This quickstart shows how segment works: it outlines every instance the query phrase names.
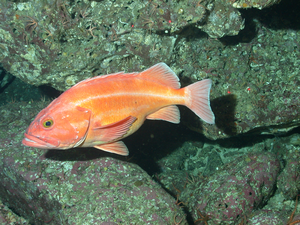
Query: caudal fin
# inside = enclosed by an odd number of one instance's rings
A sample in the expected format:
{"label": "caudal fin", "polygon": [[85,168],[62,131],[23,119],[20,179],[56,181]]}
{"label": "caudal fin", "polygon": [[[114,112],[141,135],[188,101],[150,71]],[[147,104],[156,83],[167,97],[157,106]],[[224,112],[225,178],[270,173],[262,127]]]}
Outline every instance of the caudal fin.
{"label": "caudal fin", "polygon": [[211,109],[210,104],[209,95],[210,97],[210,91],[212,82],[210,79],[206,79],[192,84],[186,87],[185,86],[186,100],[186,106],[192,110],[195,114],[201,118],[201,119],[210,124],[214,124],[215,122],[215,118],[214,114]]}

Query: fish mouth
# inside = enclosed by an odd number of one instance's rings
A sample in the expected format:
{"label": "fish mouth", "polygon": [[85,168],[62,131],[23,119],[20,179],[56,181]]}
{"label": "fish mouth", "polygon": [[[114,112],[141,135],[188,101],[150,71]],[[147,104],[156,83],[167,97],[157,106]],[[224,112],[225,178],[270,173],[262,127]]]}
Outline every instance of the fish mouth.
{"label": "fish mouth", "polygon": [[46,138],[34,136],[26,133],[24,133],[24,139],[22,140],[22,144],[26,146],[45,149],[50,149],[57,148],[59,145],[60,144],[58,140],[52,139],[48,137]]}

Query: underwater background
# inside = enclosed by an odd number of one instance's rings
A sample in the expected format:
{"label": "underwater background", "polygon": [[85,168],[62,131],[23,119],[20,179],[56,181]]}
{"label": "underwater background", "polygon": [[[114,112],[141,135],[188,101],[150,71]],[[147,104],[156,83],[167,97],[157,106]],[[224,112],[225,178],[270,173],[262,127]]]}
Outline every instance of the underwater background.
{"label": "underwater background", "polygon": [[[0,5],[0,170],[0,224],[217,224],[300,224],[300,207],[298,203],[300,184],[299,74],[300,56],[300,2],[295,0],[207,0],[165,1],[161,0],[143,1],[97,1],[79,0],[15,1],[1,0]],[[216,125],[205,124],[187,108],[181,107],[181,123],[177,125],[162,121],[148,121],[134,134],[124,140],[130,151],[130,156],[123,157],[90,148],[74,149],[64,151],[29,148],[22,145],[23,134],[36,115],[61,93],[83,79],[123,71],[141,71],[159,62],[165,62],[177,73],[183,86],[208,78],[213,81],[210,99],[212,109],[216,117]]]}

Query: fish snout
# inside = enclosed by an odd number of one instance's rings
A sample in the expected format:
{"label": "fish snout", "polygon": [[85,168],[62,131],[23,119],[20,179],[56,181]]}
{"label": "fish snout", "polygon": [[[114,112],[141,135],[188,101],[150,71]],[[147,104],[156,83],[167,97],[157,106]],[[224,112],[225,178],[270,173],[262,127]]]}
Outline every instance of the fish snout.
{"label": "fish snout", "polygon": [[26,146],[38,148],[45,149],[49,149],[58,148],[58,147],[60,144],[61,143],[57,140],[53,138],[49,137],[40,137],[32,135],[27,133],[27,130],[25,134],[24,132],[24,139],[22,140],[22,144]]}

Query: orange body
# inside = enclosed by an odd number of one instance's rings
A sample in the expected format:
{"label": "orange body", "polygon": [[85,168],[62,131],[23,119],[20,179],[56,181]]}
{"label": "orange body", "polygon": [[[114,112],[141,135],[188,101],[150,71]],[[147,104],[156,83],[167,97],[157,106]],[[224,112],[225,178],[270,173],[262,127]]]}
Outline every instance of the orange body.
{"label": "orange body", "polygon": [[209,105],[209,92],[211,84],[211,80],[204,80],[196,83],[185,88],[180,89],[180,84],[178,78],[168,66],[164,63],[160,63],[140,73],[132,73],[128,74],[120,73],[97,77],[85,80],[77,84],[65,92],[51,103],[48,107],[41,111],[26,131],[23,144],[33,147],[53,149],[66,149],[74,147],[95,147],[107,151],[123,155],[127,155],[128,151],[125,145],[119,140],[130,135],[139,129],[146,119],[160,119],[175,123],[179,123],[180,115],[176,104],[185,105],[190,108],[207,122],[214,123],[214,116]]}
{"label": "orange body", "polygon": [[[139,78],[136,76],[120,75],[118,76],[113,76],[113,78],[108,80],[99,80],[96,82],[93,81],[90,85],[79,86],[78,88],[69,90],[70,94],[69,101],[84,108],[92,109],[91,126],[89,127],[89,131],[85,143],[81,146],[90,146],[87,142],[98,139],[97,138],[99,131],[93,129],[94,126],[98,127],[115,123],[131,116],[136,118],[127,131],[122,137],[123,138],[138,130],[145,120],[147,116],[168,105],[180,104],[184,104],[185,98],[184,99],[185,94],[183,89],[174,89],[145,79]],[[102,144],[100,139],[96,144]]]}

